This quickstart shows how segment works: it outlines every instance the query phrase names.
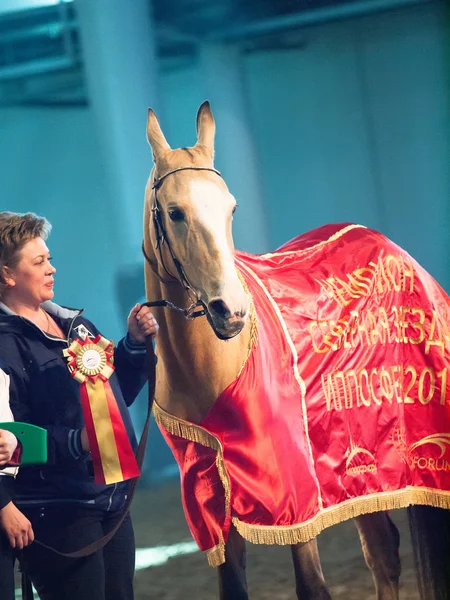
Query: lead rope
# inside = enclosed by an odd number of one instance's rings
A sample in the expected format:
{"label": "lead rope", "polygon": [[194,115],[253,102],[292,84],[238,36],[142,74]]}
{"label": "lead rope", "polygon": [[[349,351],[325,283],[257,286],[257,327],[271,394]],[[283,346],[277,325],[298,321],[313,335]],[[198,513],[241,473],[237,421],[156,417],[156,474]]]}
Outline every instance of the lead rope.
{"label": "lead rope", "polygon": [[[138,477],[131,480],[128,496],[122,513],[111,531],[100,539],[76,551],[68,553],[64,553],[37,540],[34,543],[61,556],[71,558],[79,558],[89,556],[104,547],[111,539],[119,529],[128,513],[140,478]],[[136,459],[140,470],[144,459],[149,430],[151,414],[155,395],[156,379],[156,360],[154,348],[151,338],[147,336],[146,341],[146,348],[148,379],[148,404],[146,420],[136,453]],[[26,572],[22,571],[21,577],[22,583],[22,600],[33,600],[34,596],[31,581]]]}

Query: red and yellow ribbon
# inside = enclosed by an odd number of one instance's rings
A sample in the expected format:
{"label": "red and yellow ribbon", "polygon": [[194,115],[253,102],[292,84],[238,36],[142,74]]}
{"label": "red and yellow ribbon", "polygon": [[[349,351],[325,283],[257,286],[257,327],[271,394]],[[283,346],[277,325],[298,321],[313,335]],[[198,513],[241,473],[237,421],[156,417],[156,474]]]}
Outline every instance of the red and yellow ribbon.
{"label": "red and yellow ribbon", "polygon": [[113,392],[108,380],[114,371],[113,360],[113,343],[99,335],[95,339],[75,340],[63,354],[68,360],[68,368],[71,375],[81,386],[81,400],[93,464],[95,482],[101,484],[108,484],[115,483],[140,476],[140,471]]}

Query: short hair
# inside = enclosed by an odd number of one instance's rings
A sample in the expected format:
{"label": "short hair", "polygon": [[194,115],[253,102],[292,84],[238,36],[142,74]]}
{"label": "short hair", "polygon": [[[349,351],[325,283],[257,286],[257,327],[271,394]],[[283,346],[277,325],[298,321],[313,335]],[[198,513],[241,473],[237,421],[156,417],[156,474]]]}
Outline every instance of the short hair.
{"label": "short hair", "polygon": [[3,277],[3,267],[7,266],[11,268],[15,268],[19,262],[20,252],[24,245],[29,241],[39,237],[46,240],[51,230],[51,224],[43,217],[38,216],[33,213],[16,213],[5,211],[0,213],[0,299],[2,298],[7,285]]}

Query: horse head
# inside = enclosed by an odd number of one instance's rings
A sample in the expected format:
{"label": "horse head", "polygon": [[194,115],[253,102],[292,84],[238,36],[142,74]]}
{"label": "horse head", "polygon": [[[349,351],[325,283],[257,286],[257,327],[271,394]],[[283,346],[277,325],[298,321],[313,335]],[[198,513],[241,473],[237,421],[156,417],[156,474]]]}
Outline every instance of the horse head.
{"label": "horse head", "polygon": [[234,246],[232,234],[232,220],[237,204],[218,171],[214,170],[214,148],[215,122],[208,102],[204,102],[197,112],[197,143],[192,147],[172,150],[165,138],[155,113],[150,108],[148,113],[147,138],[153,153],[154,165],[147,185],[145,198],[147,214],[153,214],[146,222],[146,239],[150,240],[154,250],[158,273],[163,273],[180,282],[193,300],[203,305],[210,323],[217,337],[228,340],[240,333],[247,321],[249,310],[249,299],[239,278],[234,262]]}

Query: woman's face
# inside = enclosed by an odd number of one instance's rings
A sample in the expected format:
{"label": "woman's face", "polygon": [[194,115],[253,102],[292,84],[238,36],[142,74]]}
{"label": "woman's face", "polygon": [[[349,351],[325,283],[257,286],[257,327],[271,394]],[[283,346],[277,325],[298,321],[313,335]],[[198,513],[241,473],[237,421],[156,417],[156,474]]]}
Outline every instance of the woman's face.
{"label": "woman's face", "polygon": [[8,285],[8,289],[6,293],[5,302],[11,301],[35,306],[53,298],[54,294],[53,290],[54,280],[53,276],[56,270],[50,263],[50,254],[45,242],[42,238],[38,237],[31,240],[24,245],[19,254],[19,261],[16,267],[7,269],[5,280]]}

